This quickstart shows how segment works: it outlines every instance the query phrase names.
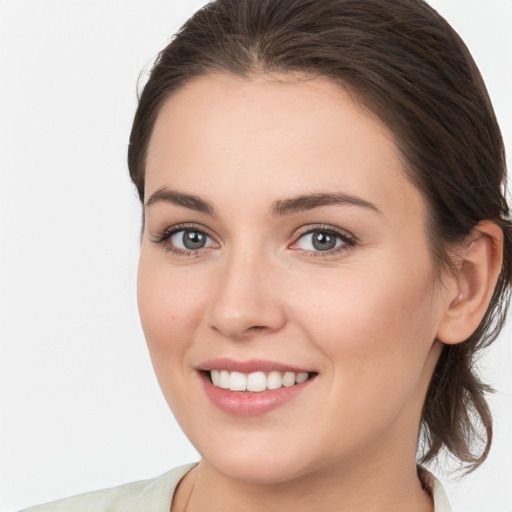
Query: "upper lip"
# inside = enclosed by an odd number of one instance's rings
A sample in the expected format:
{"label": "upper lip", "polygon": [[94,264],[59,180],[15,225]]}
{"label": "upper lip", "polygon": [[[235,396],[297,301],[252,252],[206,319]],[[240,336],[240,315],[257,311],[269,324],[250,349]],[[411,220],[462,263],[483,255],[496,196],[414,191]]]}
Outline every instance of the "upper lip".
{"label": "upper lip", "polygon": [[243,361],[226,358],[218,358],[205,361],[196,367],[198,371],[209,371],[215,369],[219,370],[236,371],[243,373],[250,373],[258,371],[271,372],[269,371],[292,372],[298,373],[305,372],[311,372],[311,370],[306,369],[285,363],[268,360],[255,359]]}

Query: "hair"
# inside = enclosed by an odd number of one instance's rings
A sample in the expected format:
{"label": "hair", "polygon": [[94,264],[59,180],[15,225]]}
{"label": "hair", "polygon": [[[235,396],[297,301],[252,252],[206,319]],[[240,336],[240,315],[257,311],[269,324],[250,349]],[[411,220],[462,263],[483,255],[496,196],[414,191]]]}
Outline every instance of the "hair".
{"label": "hair", "polygon": [[460,460],[467,471],[475,468],[487,458],[492,438],[492,419],[485,395],[492,390],[478,376],[474,365],[479,353],[496,338],[504,323],[511,279],[512,229],[505,194],[506,165],[503,140],[483,79],[465,44],[449,24],[423,0],[218,0],[208,4],[189,19],[164,50],[159,53],[140,97],[131,132],[128,155],[129,173],[143,202],[146,152],[156,119],[164,102],[192,80],[219,72],[248,78],[256,73],[292,73],[310,78],[323,77],[335,82],[389,128],[400,151],[408,177],[423,194],[428,206],[428,236],[435,269],[451,269],[450,247],[463,241],[480,221],[489,220],[497,224],[504,233],[503,266],[489,306],[477,330],[463,343],[444,346],[429,386],[421,417],[420,463],[431,461],[443,448]]}

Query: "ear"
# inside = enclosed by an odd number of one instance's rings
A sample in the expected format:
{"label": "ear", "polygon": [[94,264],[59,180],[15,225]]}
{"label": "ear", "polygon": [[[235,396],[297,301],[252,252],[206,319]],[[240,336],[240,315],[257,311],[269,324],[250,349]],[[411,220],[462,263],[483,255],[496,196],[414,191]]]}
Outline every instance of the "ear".
{"label": "ear", "polygon": [[454,258],[457,271],[452,278],[451,285],[446,288],[446,308],[437,333],[437,339],[446,344],[455,344],[465,341],[475,331],[482,320],[486,312],[494,291],[502,266],[503,232],[497,225],[489,221],[481,221],[472,231],[466,239],[461,249],[457,250]]}

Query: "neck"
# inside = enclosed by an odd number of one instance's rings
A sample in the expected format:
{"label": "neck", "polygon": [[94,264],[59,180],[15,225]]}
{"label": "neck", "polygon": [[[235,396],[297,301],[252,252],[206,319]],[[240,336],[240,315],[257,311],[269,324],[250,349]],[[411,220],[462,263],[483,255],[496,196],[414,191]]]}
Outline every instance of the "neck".
{"label": "neck", "polygon": [[363,510],[370,512],[389,510],[397,512],[433,512],[432,498],[423,489],[417,475],[415,463],[401,465],[395,464],[381,466],[374,463],[376,458],[372,457],[373,463],[361,460],[359,464],[349,460],[344,466],[318,468],[305,476],[284,482],[268,484],[257,484],[231,479],[219,473],[205,461],[201,461],[199,465],[189,473],[180,488],[173,511],[200,512],[204,511],[219,512],[227,510],[248,512],[265,510],[269,512],[285,511],[306,512],[313,510],[321,510],[325,512],[359,512]]}

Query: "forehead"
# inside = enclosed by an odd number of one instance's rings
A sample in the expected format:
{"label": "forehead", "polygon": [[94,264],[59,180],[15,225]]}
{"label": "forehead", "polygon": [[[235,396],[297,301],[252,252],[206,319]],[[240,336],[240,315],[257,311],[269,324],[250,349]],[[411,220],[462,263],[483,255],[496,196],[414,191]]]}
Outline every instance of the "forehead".
{"label": "forehead", "polygon": [[400,203],[403,209],[410,207],[409,202],[423,202],[419,193],[407,178],[403,168],[401,155],[386,127],[357,103],[339,86],[324,78],[301,79],[288,75],[273,76],[255,75],[247,79],[218,74],[200,78],[186,85],[165,103],[160,110],[149,145],[146,166],[146,195],[163,186],[190,189],[199,194],[214,195],[216,190],[225,187],[240,195],[250,191],[281,195],[322,192],[337,188],[347,193],[364,194],[377,205],[388,202]]}

